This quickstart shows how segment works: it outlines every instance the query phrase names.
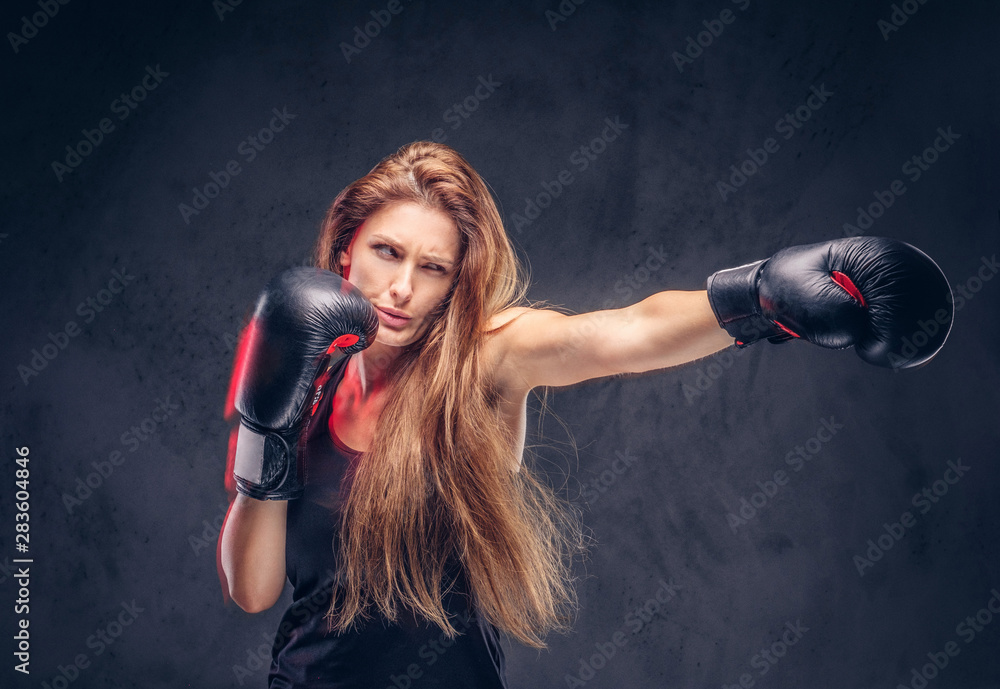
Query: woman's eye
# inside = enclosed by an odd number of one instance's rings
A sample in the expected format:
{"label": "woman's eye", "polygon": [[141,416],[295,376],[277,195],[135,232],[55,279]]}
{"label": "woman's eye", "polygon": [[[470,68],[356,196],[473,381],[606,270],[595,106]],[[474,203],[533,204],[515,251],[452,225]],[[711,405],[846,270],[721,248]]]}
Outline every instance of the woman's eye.
{"label": "woman's eye", "polygon": [[[395,248],[391,246],[383,244],[378,244],[373,246],[373,249],[377,252],[388,257],[396,257],[397,253]],[[445,268],[436,264],[428,264],[424,266],[436,272],[444,274],[447,272]]]}

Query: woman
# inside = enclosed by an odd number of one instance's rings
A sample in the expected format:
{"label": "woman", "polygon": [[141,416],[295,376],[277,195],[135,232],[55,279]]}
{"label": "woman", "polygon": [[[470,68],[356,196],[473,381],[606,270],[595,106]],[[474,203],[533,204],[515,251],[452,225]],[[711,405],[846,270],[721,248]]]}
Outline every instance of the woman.
{"label": "woman", "polygon": [[[349,281],[378,314],[377,336],[363,351],[339,359],[319,386],[299,452],[305,478],[304,493],[238,494],[221,535],[222,565],[232,598],[249,613],[268,609],[280,598],[287,575],[295,590],[274,642],[270,687],[504,687],[505,679],[498,630],[540,649],[548,632],[566,630],[575,604],[571,563],[585,543],[573,511],[528,466],[522,467],[528,393],[538,387],[570,385],[594,378],[662,369],[705,357],[736,342],[742,346],[767,336],[773,343],[800,336],[831,348],[858,344],[859,353],[883,365],[886,355],[856,323],[863,296],[877,299],[878,280],[865,272],[874,263],[918,259],[887,251],[875,238],[855,237],[839,267],[824,274],[836,295],[810,285],[798,296],[785,289],[775,311],[756,303],[764,261],[712,275],[708,291],[663,291],[625,308],[573,315],[526,305],[527,285],[485,182],[457,152],[441,143],[415,142],[400,149],[339,194],[326,216],[316,249],[316,265]],[[774,256],[772,273],[783,286],[802,272],[801,251],[791,265]],[[829,261],[844,239],[810,250],[810,261]],[[924,363],[936,350],[910,358],[906,365]],[[859,250],[865,255],[859,267],[847,265]]]}

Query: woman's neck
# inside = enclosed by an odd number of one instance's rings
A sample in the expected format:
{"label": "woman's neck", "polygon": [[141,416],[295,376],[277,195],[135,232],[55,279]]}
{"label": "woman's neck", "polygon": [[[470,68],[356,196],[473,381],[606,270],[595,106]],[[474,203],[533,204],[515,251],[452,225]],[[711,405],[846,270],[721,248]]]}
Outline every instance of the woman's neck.
{"label": "woman's neck", "polygon": [[388,346],[376,342],[349,360],[344,375],[353,389],[359,402],[367,402],[371,398],[379,396],[385,389],[388,383],[387,372],[390,365],[401,352],[401,348]]}

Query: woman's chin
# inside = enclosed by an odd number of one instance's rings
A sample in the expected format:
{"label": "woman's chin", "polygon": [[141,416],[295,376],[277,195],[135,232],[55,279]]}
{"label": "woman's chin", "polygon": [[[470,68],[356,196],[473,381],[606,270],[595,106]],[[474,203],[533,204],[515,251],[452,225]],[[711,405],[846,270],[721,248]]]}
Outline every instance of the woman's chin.
{"label": "woman's chin", "polygon": [[383,347],[399,349],[411,344],[411,338],[394,333],[390,335],[386,336],[380,332],[374,343]]}

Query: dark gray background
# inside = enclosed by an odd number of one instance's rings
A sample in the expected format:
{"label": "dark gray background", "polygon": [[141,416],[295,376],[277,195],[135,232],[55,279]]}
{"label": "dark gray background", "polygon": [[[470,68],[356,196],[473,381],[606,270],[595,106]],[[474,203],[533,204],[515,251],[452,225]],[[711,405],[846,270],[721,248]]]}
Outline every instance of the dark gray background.
{"label": "dark gray background", "polygon": [[[234,670],[272,639],[289,594],[265,614],[249,615],[222,600],[212,541],[200,550],[194,541],[225,513],[224,467],[230,426],[223,417],[234,339],[260,286],[276,272],[308,260],[321,218],[337,192],[403,143],[430,138],[438,127],[492,186],[519,251],[532,268],[532,295],[580,312],[633,303],[659,290],[702,290],[710,272],[768,256],[784,246],[837,238],[876,192],[903,178],[907,189],[868,232],[910,241],[937,259],[953,285],[965,285],[998,250],[997,3],[928,1],[885,41],[876,22],[891,18],[891,3],[734,3],[585,2],[553,30],[546,16],[558,0],[512,4],[410,2],[349,64],[338,47],[387,3],[244,3],[219,19],[212,4],[69,3],[16,52],[4,44],[2,300],[3,478],[0,517],[3,686],[49,686],[79,653],[89,662],[70,687],[263,687],[267,668],[240,679]],[[997,493],[997,314],[1000,280],[991,280],[959,309],[947,346],[928,367],[899,373],[866,365],[850,351],[829,351],[803,343],[763,344],[678,368],[554,391],[536,451],[555,482],[569,473],[571,490],[598,542],[579,570],[581,607],[572,635],[551,635],[548,653],[507,646],[511,687],[559,687],[620,630],[628,641],[585,686],[721,687],[748,673],[758,687],[895,687],[953,640],[961,649],[930,687],[1000,687],[999,620],[965,643],[955,626],[982,608],[1000,582]],[[31,447],[31,682],[11,670],[14,446]],[[852,560],[906,509],[918,523],[862,577]],[[769,136],[781,148],[725,202],[714,185]],[[512,217],[565,167],[576,179],[531,226],[515,232]],[[243,171],[188,225],[177,209],[233,158]],[[670,56],[727,7],[736,19],[681,73]],[[775,135],[775,122],[822,84],[835,94],[788,140]],[[51,168],[105,116],[117,126],[61,183]],[[110,111],[111,101],[140,82],[148,64],[170,74],[123,122]],[[26,385],[17,371],[71,319],[83,330]],[[790,481],[734,534],[726,519],[780,468]],[[914,183],[900,166],[949,126],[961,137]],[[971,469],[923,516],[909,500],[959,459]],[[297,117],[250,164],[236,150],[284,106]],[[844,427],[797,473],[784,457],[831,416]],[[629,127],[583,172],[569,160],[615,116]],[[118,449],[125,460],[71,513],[62,497]],[[100,655],[86,640],[133,600],[144,611]],[[763,677],[752,657],[797,621],[808,630]],[[116,268],[136,278],[87,324],[76,306],[104,288]],[[180,407],[132,452],[123,437],[167,396]],[[479,76],[502,83],[456,130],[445,111],[474,94]],[[661,579],[680,588],[637,633],[626,616],[656,594]],[[626,451],[637,459],[590,503],[579,492]],[[14,32],[39,5],[19,0],[0,13],[0,30]],[[668,261],[634,290],[618,282],[638,277],[651,249],[662,247]]]}

